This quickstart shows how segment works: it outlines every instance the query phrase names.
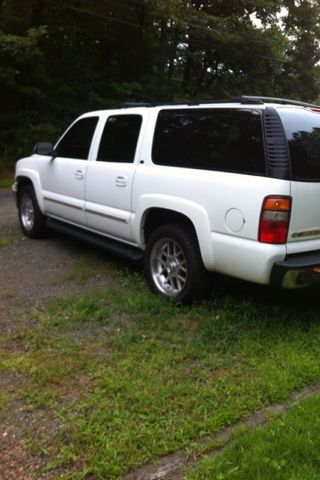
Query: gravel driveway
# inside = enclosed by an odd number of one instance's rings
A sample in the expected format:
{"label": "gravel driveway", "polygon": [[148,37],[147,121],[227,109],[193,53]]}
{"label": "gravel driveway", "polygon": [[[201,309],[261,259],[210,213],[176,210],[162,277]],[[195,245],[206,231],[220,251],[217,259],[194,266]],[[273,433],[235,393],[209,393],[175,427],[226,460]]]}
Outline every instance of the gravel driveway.
{"label": "gravel driveway", "polygon": [[[50,235],[48,239],[32,240],[25,237],[20,230],[14,196],[9,189],[0,189],[0,332],[4,334],[19,331],[33,322],[34,313],[40,310],[47,299],[80,291],[86,288],[103,286],[105,279],[93,278],[86,287],[70,280],[70,275],[76,262],[86,250],[86,246],[81,243],[75,247],[75,242],[65,237]],[[3,239],[7,244],[1,246]]]}

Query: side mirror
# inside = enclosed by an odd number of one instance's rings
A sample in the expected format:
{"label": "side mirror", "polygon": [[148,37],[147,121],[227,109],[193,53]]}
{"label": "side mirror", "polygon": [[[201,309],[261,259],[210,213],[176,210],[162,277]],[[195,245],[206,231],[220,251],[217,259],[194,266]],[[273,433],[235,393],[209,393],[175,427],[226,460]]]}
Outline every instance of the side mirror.
{"label": "side mirror", "polygon": [[54,158],[56,155],[56,153],[52,144],[47,142],[39,142],[35,145],[34,152],[35,154],[42,155],[51,156]]}

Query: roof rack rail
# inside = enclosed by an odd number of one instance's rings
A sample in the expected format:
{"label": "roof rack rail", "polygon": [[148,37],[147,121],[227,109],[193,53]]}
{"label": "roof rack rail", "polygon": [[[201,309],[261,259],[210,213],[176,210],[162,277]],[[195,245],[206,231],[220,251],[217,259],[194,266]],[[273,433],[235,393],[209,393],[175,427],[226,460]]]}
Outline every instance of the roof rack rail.
{"label": "roof rack rail", "polygon": [[167,101],[169,102],[152,102],[146,103],[140,102],[142,103],[129,102],[115,105],[109,108],[116,109],[132,108],[139,107],[145,107],[147,108],[160,106],[191,105],[197,105],[203,102],[195,101],[183,101],[185,102],[180,101],[176,102],[172,101]]}
{"label": "roof rack rail", "polygon": [[149,107],[153,104],[150,103],[136,102],[125,102],[127,103],[118,104],[108,108],[117,109],[127,108],[144,107]]}
{"label": "roof rack rail", "polygon": [[240,96],[235,96],[228,99],[212,100],[190,100],[182,101],[154,102],[150,102],[146,103],[142,102],[129,102],[116,105],[108,108],[119,109],[144,107],[148,108],[152,107],[169,106],[180,106],[184,105],[191,106],[195,106],[215,104],[232,103],[230,102],[252,105],[259,105],[263,104],[267,102],[292,105],[299,106],[316,109],[320,109],[320,105],[288,99],[283,98],[259,96],[244,95]]}
{"label": "roof rack rail", "polygon": [[249,103],[249,104],[254,103],[258,104],[259,103],[271,102],[274,103],[287,104],[305,107],[314,108],[320,108],[320,106],[315,104],[304,102],[289,99],[273,97],[257,96],[252,96],[242,95],[244,96],[234,97],[229,100],[239,102],[244,104]]}

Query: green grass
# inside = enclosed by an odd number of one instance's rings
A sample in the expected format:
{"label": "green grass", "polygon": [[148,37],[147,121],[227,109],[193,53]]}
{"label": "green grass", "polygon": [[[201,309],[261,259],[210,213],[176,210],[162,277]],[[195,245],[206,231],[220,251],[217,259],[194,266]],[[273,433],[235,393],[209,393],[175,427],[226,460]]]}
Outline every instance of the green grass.
{"label": "green grass", "polygon": [[[81,284],[85,284],[89,280],[95,277],[98,278],[106,278],[111,284],[114,278],[116,282],[119,275],[119,262],[114,264],[110,261],[104,260],[100,256],[96,254],[89,248],[85,256],[81,256],[74,264],[72,270],[68,276],[68,279],[75,281]],[[87,246],[83,245],[83,248],[87,248]]]}
{"label": "green grass", "polygon": [[0,239],[0,248],[3,247],[10,245],[14,243],[15,243],[15,239],[11,238],[7,239]]}
{"label": "green grass", "polygon": [[282,480],[286,479],[295,480],[319,480],[320,422],[319,412],[320,408],[320,397],[315,397],[302,402],[285,415],[274,420],[264,427],[254,428],[251,432],[243,434],[238,438],[220,455],[214,458],[205,458],[199,468],[185,476],[189,480]]}
{"label": "green grass", "polygon": [[7,394],[3,393],[0,389],[0,413],[7,408],[8,402],[8,398]]}
{"label": "green grass", "polygon": [[13,177],[6,177],[4,178],[0,178],[0,188],[10,188],[12,186],[13,182]]}
{"label": "green grass", "polygon": [[[48,468],[62,467],[65,479],[120,479],[130,469],[155,461],[159,456],[179,450],[195,453],[209,450],[215,433],[268,404],[286,400],[292,391],[317,380],[320,375],[320,330],[317,291],[274,294],[271,290],[239,284],[222,284],[211,298],[192,307],[177,307],[150,293],[139,273],[119,267],[117,272],[113,270],[112,284],[102,291],[91,292],[78,298],[73,296],[51,302],[42,316],[38,327],[15,341],[23,342],[24,350],[0,353],[0,370],[18,373],[28,380],[16,390],[16,398],[27,403],[32,408],[49,408],[64,421],[64,429],[54,440],[53,445],[33,445],[33,449],[47,449],[51,464]],[[90,267],[95,272],[95,261],[85,267],[85,277],[89,278]]]}

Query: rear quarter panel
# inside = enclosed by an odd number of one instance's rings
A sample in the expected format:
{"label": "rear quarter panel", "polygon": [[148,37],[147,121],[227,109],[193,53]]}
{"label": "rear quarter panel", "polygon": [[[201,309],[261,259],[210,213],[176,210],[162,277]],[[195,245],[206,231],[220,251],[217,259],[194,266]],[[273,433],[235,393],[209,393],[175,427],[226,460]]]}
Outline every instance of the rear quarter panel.
{"label": "rear quarter panel", "polygon": [[137,170],[133,190],[132,208],[135,216],[133,223],[133,236],[139,244],[143,243],[143,219],[146,209],[153,207],[167,208],[184,214],[191,220],[195,227],[204,264],[208,270],[224,273],[260,283],[268,283],[273,262],[283,260],[286,254],[286,245],[264,245],[257,241],[261,207],[266,195],[290,195],[290,182],[262,177],[229,173],[152,165],[150,156],[148,165],[140,165]]}

